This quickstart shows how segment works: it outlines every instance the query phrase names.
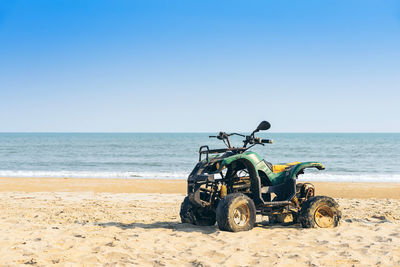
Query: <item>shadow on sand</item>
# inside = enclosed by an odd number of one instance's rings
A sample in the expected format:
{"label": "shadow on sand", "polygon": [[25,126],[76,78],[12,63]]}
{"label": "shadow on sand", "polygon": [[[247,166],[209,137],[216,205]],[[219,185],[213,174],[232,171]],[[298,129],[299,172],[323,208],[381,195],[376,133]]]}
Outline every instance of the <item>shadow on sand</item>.
{"label": "shadow on sand", "polygon": [[297,224],[289,223],[278,223],[270,224],[272,223],[259,222],[261,223],[256,223],[255,228],[257,227],[265,229],[303,229],[301,225],[302,224],[296,223]]}
{"label": "shadow on sand", "polygon": [[216,226],[198,226],[190,224],[177,222],[178,221],[163,221],[165,222],[142,223],[128,223],[130,224],[116,222],[96,223],[96,225],[104,227],[118,227],[124,230],[129,229],[139,228],[146,229],[170,229],[175,231],[190,232],[200,232],[206,234],[210,234],[215,232],[218,230]]}
{"label": "shadow on sand", "polygon": [[[144,229],[170,229],[175,231],[190,232],[200,232],[206,234],[210,234],[219,231],[217,225],[211,226],[198,226],[190,224],[177,222],[178,221],[163,221],[165,222],[142,223],[129,223],[129,224],[117,222],[96,223],[96,225],[103,227],[118,227],[124,230],[129,229],[141,228]],[[261,223],[256,223],[255,228],[271,229],[281,229],[285,228],[296,229],[302,229],[301,224],[271,224],[260,222]]]}

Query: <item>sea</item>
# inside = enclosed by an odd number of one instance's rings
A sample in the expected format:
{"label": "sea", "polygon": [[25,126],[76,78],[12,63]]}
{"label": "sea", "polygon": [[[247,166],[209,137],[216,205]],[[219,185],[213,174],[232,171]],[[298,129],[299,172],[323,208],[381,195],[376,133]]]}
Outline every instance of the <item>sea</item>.
{"label": "sea", "polygon": [[[201,145],[207,145],[211,148],[223,148],[224,144],[220,140],[208,138],[216,133],[0,133],[0,177],[61,177],[84,178],[156,179],[185,179],[198,161],[198,150]],[[326,169],[321,171],[312,169],[306,171],[298,179],[312,181],[365,182],[400,182],[400,133],[274,133],[262,132],[258,137],[273,139],[274,144],[258,145],[251,149],[273,164],[297,161],[318,161],[325,165]],[[241,137],[233,137],[231,141],[236,146],[243,145]]]}

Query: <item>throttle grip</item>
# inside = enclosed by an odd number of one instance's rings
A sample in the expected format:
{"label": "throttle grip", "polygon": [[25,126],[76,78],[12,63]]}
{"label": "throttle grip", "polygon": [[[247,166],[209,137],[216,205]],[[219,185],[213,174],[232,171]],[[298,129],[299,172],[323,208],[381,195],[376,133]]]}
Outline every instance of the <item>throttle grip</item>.
{"label": "throttle grip", "polygon": [[271,139],[261,139],[261,142],[264,143],[272,144],[273,142],[273,140]]}

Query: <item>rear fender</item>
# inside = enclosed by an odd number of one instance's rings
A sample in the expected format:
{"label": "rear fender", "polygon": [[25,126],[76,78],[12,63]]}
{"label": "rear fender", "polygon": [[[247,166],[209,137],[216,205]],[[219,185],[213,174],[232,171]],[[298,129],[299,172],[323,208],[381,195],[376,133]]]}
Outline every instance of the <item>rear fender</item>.
{"label": "rear fender", "polygon": [[324,170],[325,168],[325,167],[322,163],[316,162],[305,162],[298,164],[293,167],[290,174],[290,177],[294,179],[297,178],[298,175],[304,173],[304,169],[309,168],[315,168],[319,170]]}

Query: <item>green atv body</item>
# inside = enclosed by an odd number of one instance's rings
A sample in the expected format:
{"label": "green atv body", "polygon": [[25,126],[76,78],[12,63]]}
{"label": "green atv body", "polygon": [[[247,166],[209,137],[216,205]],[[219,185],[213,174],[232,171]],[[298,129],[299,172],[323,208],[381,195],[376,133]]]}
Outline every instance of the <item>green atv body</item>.
{"label": "green atv body", "polygon": [[324,165],[318,162],[305,162],[293,164],[291,163],[280,163],[274,166],[285,166],[285,171],[274,172],[270,164],[262,159],[258,154],[254,152],[247,151],[240,154],[234,155],[223,159],[220,165],[227,167],[233,162],[237,160],[244,160],[250,164],[256,170],[258,175],[262,177],[268,177],[269,182],[273,185],[277,185],[282,183],[287,180],[293,178],[297,178],[298,175],[303,173],[304,168],[316,168],[320,170],[325,169]]}
{"label": "green atv body", "polygon": [[[265,160],[256,153],[247,150],[255,145],[263,145],[269,143],[273,143],[272,140],[256,138],[254,134],[259,131],[268,129],[271,125],[264,120],[253,133],[247,136],[235,133],[229,134],[222,132],[217,136],[213,136],[223,141],[228,147],[224,149],[211,149],[207,146],[200,147],[199,154],[199,161],[188,177],[188,194],[181,206],[181,218],[183,222],[201,225],[213,225],[217,221],[221,230],[238,231],[250,230],[254,225],[256,213],[270,217],[270,222],[277,221],[284,222],[291,218],[292,223],[301,222],[304,227],[330,227],[337,226],[340,218],[340,212],[337,204],[332,198],[324,197],[319,197],[316,205],[314,196],[315,188],[311,183],[296,183],[299,174],[303,174],[305,169],[314,168],[321,170],[325,169],[324,165],[318,162],[300,162],[273,164]],[[245,138],[243,147],[232,147],[229,139],[230,135],[238,135]],[[312,216],[308,212],[313,212]]]}

